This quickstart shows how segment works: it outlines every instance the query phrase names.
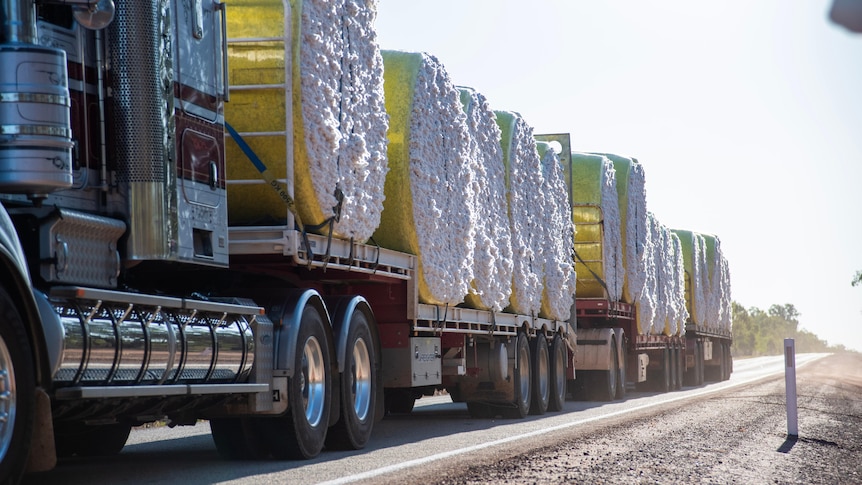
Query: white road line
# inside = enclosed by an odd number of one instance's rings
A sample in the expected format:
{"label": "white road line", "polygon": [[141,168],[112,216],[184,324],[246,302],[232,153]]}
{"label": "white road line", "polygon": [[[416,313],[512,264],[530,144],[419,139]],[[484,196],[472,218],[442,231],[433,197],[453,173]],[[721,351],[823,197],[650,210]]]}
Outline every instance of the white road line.
{"label": "white road line", "polygon": [[[692,398],[707,395],[751,383],[774,375],[770,373],[730,384],[683,395],[610,413],[566,423],[530,432],[458,449],[396,464],[320,483],[320,485],[337,485],[351,483],[372,478],[440,460],[454,456],[485,449],[519,440],[530,438],[606,419],[647,409],[658,406]],[[814,355],[810,360],[797,364],[797,369],[824,357],[829,354]]]}

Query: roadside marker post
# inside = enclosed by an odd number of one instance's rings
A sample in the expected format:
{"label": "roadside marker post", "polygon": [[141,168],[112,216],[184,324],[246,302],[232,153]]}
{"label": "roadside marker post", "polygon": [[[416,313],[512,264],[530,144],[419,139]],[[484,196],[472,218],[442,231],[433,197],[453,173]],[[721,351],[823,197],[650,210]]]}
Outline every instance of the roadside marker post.
{"label": "roadside marker post", "polygon": [[795,349],[795,339],[789,338],[784,340],[785,358],[785,375],[786,397],[787,427],[787,431],[788,437],[798,437],[797,395],[796,382]]}

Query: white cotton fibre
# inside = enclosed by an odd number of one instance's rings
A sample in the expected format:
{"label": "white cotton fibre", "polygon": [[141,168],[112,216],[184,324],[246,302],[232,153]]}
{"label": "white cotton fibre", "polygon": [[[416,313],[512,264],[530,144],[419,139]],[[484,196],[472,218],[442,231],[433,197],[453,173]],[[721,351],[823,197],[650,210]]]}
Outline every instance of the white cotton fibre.
{"label": "white cotton fibre", "polygon": [[444,68],[435,57],[426,54],[386,51],[383,55],[385,66],[386,105],[391,119],[388,135],[390,141],[388,153],[390,169],[386,182],[386,198],[380,226],[373,237],[381,246],[417,255],[419,260],[417,276],[420,302],[435,304],[461,304],[473,278],[474,231],[473,178],[469,163],[469,138],[466,115],[462,111],[459,94]]}
{"label": "white cotton fibre", "polygon": [[500,128],[495,121],[496,117],[487,100],[483,95],[470,88],[460,88],[461,101],[466,115],[469,138],[469,164],[473,175],[471,192],[474,198],[471,203],[475,210],[475,222],[474,277],[467,300],[470,305],[480,308],[500,311],[507,306],[512,289],[513,259],[506,193],[505,173]]}
{"label": "white cotton fibre", "polygon": [[518,113],[497,111],[496,118],[502,133],[501,142],[507,169],[509,214],[512,234],[513,266],[513,289],[510,301],[510,310],[520,314],[537,315],[540,311],[544,278],[543,251],[541,240],[543,232],[535,215],[543,212],[541,192],[544,183],[541,166],[532,129]]}
{"label": "white cotton fibre", "polygon": [[541,220],[541,226],[544,230],[544,292],[540,316],[556,320],[569,320],[576,290],[576,280],[572,257],[574,237],[574,230],[568,196],[559,157],[547,143],[537,143],[544,177],[544,186],[541,192],[544,200],[543,205],[545,209],[537,215]]}
{"label": "white cotton fibre", "polygon": [[302,0],[300,19],[299,72],[294,72],[294,78],[299,78],[299,92],[293,94],[301,113],[301,124],[295,131],[294,141],[297,154],[297,194],[304,195],[303,184],[312,186],[317,206],[306,200],[303,217],[307,222],[316,223],[333,215],[333,208],[337,206],[336,188],[343,194],[339,220],[334,224],[335,235],[366,241],[379,224],[384,195],[383,189],[387,168],[386,154],[388,118],[384,108],[382,59],[373,26],[376,16],[377,0]]}

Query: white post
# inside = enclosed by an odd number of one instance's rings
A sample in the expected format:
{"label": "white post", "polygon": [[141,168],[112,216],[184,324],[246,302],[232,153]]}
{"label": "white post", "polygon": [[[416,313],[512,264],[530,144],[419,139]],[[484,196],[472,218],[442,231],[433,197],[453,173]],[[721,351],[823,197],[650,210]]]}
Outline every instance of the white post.
{"label": "white post", "polygon": [[795,360],[795,339],[789,338],[784,340],[785,360],[786,364],[785,371],[786,396],[787,430],[788,437],[798,437],[797,398]]}

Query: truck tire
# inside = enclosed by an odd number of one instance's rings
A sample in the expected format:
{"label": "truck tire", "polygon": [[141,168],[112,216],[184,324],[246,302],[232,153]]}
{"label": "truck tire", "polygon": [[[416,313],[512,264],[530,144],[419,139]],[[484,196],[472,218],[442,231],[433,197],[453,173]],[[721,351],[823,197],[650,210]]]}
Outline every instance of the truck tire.
{"label": "truck tire", "polygon": [[705,365],[704,370],[704,381],[709,382],[718,382],[722,379],[724,371],[723,348],[721,343],[713,343],[713,350],[711,362],[714,365]]}
{"label": "truck tire", "polygon": [[532,384],[530,383],[532,374],[531,367],[532,359],[527,336],[524,332],[519,332],[515,344],[515,353],[516,365],[511,375],[514,375],[513,383],[514,383],[513,407],[507,417],[518,419],[526,417],[530,409]]}
{"label": "truck tire", "polygon": [[541,415],[546,413],[548,409],[550,397],[550,381],[551,377],[549,352],[547,340],[544,334],[538,333],[531,343],[532,371],[530,415]]}
{"label": "truck tire", "polygon": [[551,342],[549,350],[550,386],[550,390],[548,406],[548,410],[553,412],[562,411],[565,402],[567,389],[566,374],[567,370],[566,361],[568,353],[565,343],[559,334],[555,334]]}
{"label": "truck tire", "polygon": [[612,401],[616,398],[618,386],[619,366],[618,350],[615,339],[612,339],[610,343],[610,354],[611,362],[609,363],[611,368],[607,370],[596,371],[592,374],[595,379],[591,382],[587,381],[585,384],[591,387],[587,392],[591,395],[591,400],[598,401]]}
{"label": "truck tire", "polygon": [[731,346],[728,342],[724,344],[725,354],[725,374],[723,380],[729,380],[732,372],[732,367],[733,367],[732,363]]}
{"label": "truck tire", "polygon": [[340,377],[340,418],[329,431],[326,442],[327,448],[360,450],[368,443],[373,427],[377,396],[376,351],[366,315],[361,311],[355,311],[351,317],[351,323],[347,338],[347,354],[345,358],[345,371]]}
{"label": "truck tire", "polygon": [[131,431],[131,425],[127,423],[117,423],[101,425],[87,425],[81,422],[56,424],[54,428],[55,448],[58,457],[67,457],[75,455],[88,457],[109,456],[118,454],[123,449]]}
{"label": "truck tire", "polygon": [[619,369],[617,383],[616,399],[621,400],[625,398],[627,390],[626,388],[627,382],[627,356],[626,347],[624,343],[622,355],[618,356]]}
{"label": "truck tire", "polygon": [[697,386],[703,386],[703,370],[704,366],[703,357],[703,342],[698,341],[695,350],[694,362],[695,368],[695,378],[697,382],[694,384]]}
{"label": "truck tire", "polygon": [[17,483],[20,479],[27,461],[29,446],[34,424],[35,394],[35,378],[29,341],[21,318],[8,293],[0,286],[0,372],[0,392],[5,393],[8,398],[0,400],[0,412],[7,418],[0,423],[0,483]]}
{"label": "truck tire", "polygon": [[670,383],[669,390],[672,391],[678,389],[678,382],[680,379],[678,368],[679,355],[678,350],[675,346],[671,346],[669,350],[670,356]]}
{"label": "truck tire", "polygon": [[659,386],[659,392],[665,393],[671,391],[672,389],[673,370],[671,356],[672,348],[666,347],[663,352],[663,368],[661,373],[659,374],[657,383]]}
{"label": "truck tire", "polygon": [[262,419],[262,422],[270,421],[263,431],[275,458],[280,459],[309,459],[318,455],[323,448],[328,428],[332,395],[330,346],[324,326],[324,321],[317,308],[308,304],[303,310],[297,339],[294,366],[294,375],[288,379],[288,409],[285,415],[271,420]]}

